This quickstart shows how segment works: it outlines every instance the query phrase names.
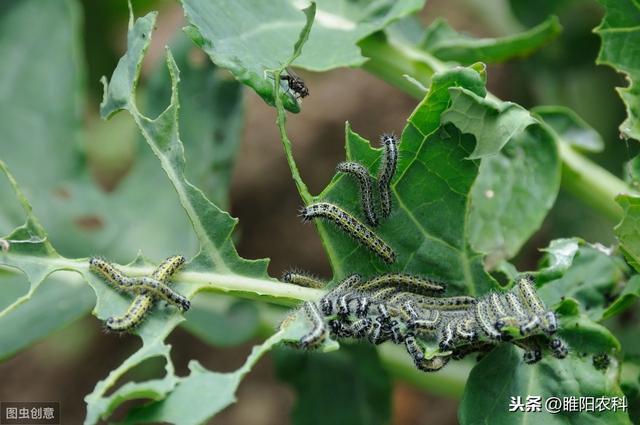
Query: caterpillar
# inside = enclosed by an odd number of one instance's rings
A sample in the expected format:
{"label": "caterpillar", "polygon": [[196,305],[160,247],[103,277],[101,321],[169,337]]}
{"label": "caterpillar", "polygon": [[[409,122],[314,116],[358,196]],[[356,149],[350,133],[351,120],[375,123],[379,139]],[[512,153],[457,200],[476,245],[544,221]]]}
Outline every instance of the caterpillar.
{"label": "caterpillar", "polygon": [[359,184],[362,210],[365,217],[371,226],[377,226],[378,222],[373,201],[372,178],[366,167],[356,162],[348,161],[350,162],[342,162],[337,165],[336,170],[339,172],[343,172],[356,178]]}
{"label": "caterpillar", "polygon": [[315,277],[307,273],[300,271],[294,270],[290,270],[283,273],[282,278],[283,282],[294,284],[299,286],[318,289],[324,287],[326,284]]}
{"label": "caterpillar", "polygon": [[568,354],[568,348],[564,342],[558,337],[552,337],[549,342],[549,348],[554,356],[555,357],[560,359],[565,358]]}
{"label": "caterpillar", "polygon": [[545,312],[545,308],[538,296],[536,292],[532,281],[530,276],[526,275],[519,278],[516,286],[518,287],[519,295],[521,300],[529,311],[534,314],[540,314]]}
{"label": "caterpillar", "polygon": [[350,288],[360,282],[361,278],[359,274],[354,274],[347,277],[340,282],[338,284],[335,288],[323,297],[319,301],[321,311],[326,315],[324,316],[330,316],[336,313],[335,307],[336,307],[337,296],[348,291]]}
{"label": "caterpillar", "polygon": [[476,305],[479,302],[476,298],[468,296],[454,296],[442,298],[430,297],[415,297],[415,301],[421,308],[428,309],[448,311],[456,311],[469,309]]}
{"label": "caterpillar", "polygon": [[436,331],[441,319],[440,314],[437,310],[430,312],[429,318],[416,318],[411,320],[407,323],[407,327],[412,330],[420,334],[429,333]]}
{"label": "caterpillar", "polygon": [[390,188],[391,181],[396,171],[398,159],[398,140],[394,134],[383,134],[381,137],[381,144],[384,151],[382,160],[378,175],[378,184],[379,188],[382,214],[382,216],[386,218],[390,215],[392,207],[391,186]]}
{"label": "caterpillar", "polygon": [[519,298],[528,311],[533,315],[538,317],[540,321],[540,325],[542,329],[547,335],[551,335],[557,331],[557,319],[555,315],[552,311],[547,311],[543,303],[536,293],[534,284],[530,275],[524,275],[518,279],[516,287],[517,287]]}
{"label": "caterpillar", "polygon": [[148,277],[143,277],[135,280],[135,284],[131,287],[133,292],[138,293],[148,292],[150,294],[161,298],[167,302],[175,306],[186,313],[190,308],[190,302],[187,298],[173,290],[168,286],[155,279]]}
{"label": "caterpillar", "polygon": [[307,316],[313,325],[312,331],[306,335],[302,337],[299,343],[300,347],[305,349],[316,346],[321,343],[324,338],[326,333],[326,329],[322,315],[315,303],[311,302],[305,302],[303,307]]}
{"label": "caterpillar", "polygon": [[89,261],[90,270],[102,276],[117,289],[122,290],[126,290],[135,284],[135,279],[127,277],[118,270],[112,264],[101,258],[93,257]]}
{"label": "caterpillar", "polygon": [[121,316],[113,316],[108,318],[105,324],[108,329],[115,332],[123,332],[131,330],[140,324],[149,310],[153,307],[154,301],[153,296],[147,293],[143,293],[136,296],[125,313]]}
{"label": "caterpillar", "polygon": [[413,360],[416,367],[421,370],[427,372],[433,372],[442,369],[449,362],[449,356],[437,356],[430,359],[426,359],[423,348],[420,345],[414,335],[410,333],[404,340],[405,348]]}
{"label": "caterpillar", "polygon": [[523,360],[526,364],[532,364],[536,363],[542,359],[542,351],[538,343],[534,341],[526,340],[521,340],[514,343],[518,346],[523,349],[524,349]]}
{"label": "caterpillar", "polygon": [[89,261],[90,270],[100,275],[117,289],[135,294],[134,299],[125,313],[121,316],[109,317],[106,322],[107,328],[114,331],[123,331],[131,329],[138,325],[153,305],[156,298],[161,298],[183,311],[187,311],[190,307],[190,301],[185,297],[171,289],[167,283],[187,259],[180,255],[167,258],[153,272],[150,276],[132,278],[126,276],[110,263],[103,259],[92,257]]}
{"label": "caterpillar", "polygon": [[490,338],[490,339],[499,340],[502,334],[501,332],[496,329],[496,320],[493,320],[492,315],[491,317],[490,309],[486,302],[478,302],[475,307],[475,319],[479,326],[486,336]]}
{"label": "caterpillar", "polygon": [[[444,285],[425,279],[399,273],[378,275],[363,283],[359,275],[348,276],[317,303],[305,303],[304,308],[307,316],[313,325],[312,330],[299,340],[302,347],[314,347],[329,334],[336,337],[367,339],[373,344],[380,344],[387,341],[403,345],[418,369],[428,372],[438,370],[446,365],[451,358],[459,359],[473,352],[485,352],[498,344],[509,340],[512,336],[503,334],[503,328],[508,325],[519,329],[521,336],[512,342],[524,349],[523,362],[530,364],[538,361],[543,357],[539,342],[547,338],[548,347],[554,357],[565,358],[570,350],[561,339],[553,336],[555,321],[555,315],[546,308],[538,296],[530,279],[518,280],[517,285],[507,292],[493,292],[478,298],[463,296],[441,298],[423,294],[444,291]],[[442,354],[427,360],[420,340],[435,339]],[[412,280],[418,278],[418,284]]]}
{"label": "caterpillar", "polygon": [[355,218],[339,207],[331,203],[321,202],[304,207],[301,211],[302,221],[309,221],[315,218],[322,218],[331,221],[348,234],[354,239],[373,252],[387,264],[395,262],[396,255],[392,248],[365,225]]}
{"label": "caterpillar", "polygon": [[445,287],[443,283],[430,278],[425,278],[403,273],[390,273],[377,276],[371,279],[357,288],[362,291],[371,291],[391,287],[397,291],[404,291],[422,295],[440,294],[445,291]]}
{"label": "caterpillar", "polygon": [[161,298],[185,312],[190,309],[190,301],[185,297],[179,294],[169,287],[165,282],[169,280],[176,271],[183,265],[186,260],[183,256],[172,256],[167,259],[156,268],[151,277],[143,277],[131,278],[126,276],[114,267],[111,263],[99,258],[91,258],[89,262],[91,270],[101,275],[116,288],[122,290],[138,294],[147,292],[151,295]]}
{"label": "caterpillar", "polygon": [[169,257],[160,264],[152,274],[152,278],[156,279],[163,283],[168,282],[176,272],[186,261],[185,257],[180,255],[179,255]]}

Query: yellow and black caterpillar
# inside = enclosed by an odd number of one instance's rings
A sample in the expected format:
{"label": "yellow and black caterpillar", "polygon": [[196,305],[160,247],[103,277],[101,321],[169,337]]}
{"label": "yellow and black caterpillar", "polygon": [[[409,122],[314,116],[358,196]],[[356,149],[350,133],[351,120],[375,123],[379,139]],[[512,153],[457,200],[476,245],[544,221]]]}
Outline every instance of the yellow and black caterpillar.
{"label": "yellow and black caterpillar", "polygon": [[156,299],[161,299],[185,312],[190,309],[190,302],[187,298],[173,290],[169,285],[170,280],[186,261],[184,257],[180,255],[169,257],[156,268],[151,276],[135,277],[127,277],[112,264],[103,259],[94,257],[89,260],[90,270],[100,275],[115,288],[134,295],[134,299],[125,313],[121,316],[109,317],[106,321],[106,326],[109,330],[119,332],[131,330],[143,321],[147,313],[153,306]]}

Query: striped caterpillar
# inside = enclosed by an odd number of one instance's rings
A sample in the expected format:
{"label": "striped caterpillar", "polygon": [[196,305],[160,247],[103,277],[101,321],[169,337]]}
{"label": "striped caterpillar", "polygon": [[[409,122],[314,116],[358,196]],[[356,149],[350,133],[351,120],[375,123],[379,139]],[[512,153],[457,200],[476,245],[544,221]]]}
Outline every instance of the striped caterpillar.
{"label": "striped caterpillar", "polygon": [[147,293],[143,293],[136,296],[126,311],[122,316],[112,317],[107,318],[105,325],[110,331],[117,332],[123,332],[128,331],[138,326],[143,320],[148,311],[153,307],[154,301],[153,296]]}
{"label": "striped caterpillar", "polygon": [[386,263],[390,264],[394,262],[396,257],[395,253],[390,246],[365,225],[345,211],[339,207],[331,203],[321,202],[304,207],[301,211],[301,216],[304,221],[309,221],[315,218],[321,218],[331,221],[343,230],[355,240],[373,252]]}
{"label": "striped caterpillar", "polygon": [[[389,217],[392,208],[391,181],[397,169],[398,157],[398,138],[393,134],[382,134],[380,141],[383,149],[383,153],[377,180],[380,197],[381,210],[383,218]],[[351,175],[358,181],[359,185],[362,208],[365,217],[370,225],[374,227],[378,225],[378,221],[374,205],[373,180],[366,167],[357,162],[351,161],[339,163],[335,170]]]}
{"label": "striped caterpillar", "polygon": [[186,298],[169,287],[168,282],[177,271],[186,261],[183,256],[173,256],[168,258],[155,269],[151,276],[136,277],[134,278],[126,276],[110,263],[102,259],[93,257],[89,260],[90,270],[100,275],[115,288],[135,295],[134,299],[128,309],[121,317],[109,317],[106,322],[107,328],[113,331],[125,331],[136,327],[144,318],[146,314],[153,306],[156,299],[160,298],[184,312],[190,309],[190,301]]}
{"label": "striped caterpillar", "polygon": [[[304,348],[312,348],[323,342],[326,337],[366,339],[373,344],[380,344],[387,341],[403,344],[417,367],[424,371],[434,371],[445,366],[450,359],[459,359],[473,352],[485,352],[500,343],[511,341],[525,350],[523,357],[524,363],[534,363],[542,359],[542,351],[538,343],[542,337],[546,337],[552,356],[559,358],[566,357],[568,350],[564,343],[554,335],[557,330],[557,320],[553,312],[546,309],[536,292],[530,277],[522,276],[509,292],[490,293],[479,298],[465,296],[443,297],[434,297],[433,293],[441,293],[445,286],[430,279],[403,274],[375,276],[364,282],[359,275],[348,276],[317,302],[306,302],[303,308],[312,324],[312,330],[299,341],[298,345]],[[427,359],[422,344],[423,340],[434,340],[438,343],[441,354]],[[520,339],[512,340],[507,328],[516,328]]]}
{"label": "striped caterpillar", "polygon": [[377,226],[378,222],[373,201],[372,178],[367,169],[362,165],[356,162],[340,162],[336,168],[337,172],[342,172],[355,177],[359,184],[362,209],[365,217],[371,226]]}
{"label": "striped caterpillar", "polygon": [[391,189],[390,185],[397,168],[398,156],[398,140],[394,134],[383,134],[381,138],[381,144],[384,150],[383,158],[378,175],[378,183],[379,187],[382,212],[382,216],[386,218],[391,214],[392,202]]}
{"label": "striped caterpillar", "polygon": [[284,282],[293,284],[304,287],[311,288],[321,288],[325,286],[324,282],[321,281],[314,276],[308,273],[302,271],[296,270],[290,270],[283,273],[282,279]]}

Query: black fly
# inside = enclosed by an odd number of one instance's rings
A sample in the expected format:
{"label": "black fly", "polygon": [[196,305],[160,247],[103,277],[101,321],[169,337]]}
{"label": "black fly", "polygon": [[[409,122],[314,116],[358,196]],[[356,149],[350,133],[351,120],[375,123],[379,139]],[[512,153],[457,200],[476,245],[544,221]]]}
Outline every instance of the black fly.
{"label": "black fly", "polygon": [[289,70],[287,70],[288,74],[279,76],[282,81],[287,81],[289,89],[293,92],[296,98],[303,98],[309,95],[309,90],[305,83],[303,79]]}

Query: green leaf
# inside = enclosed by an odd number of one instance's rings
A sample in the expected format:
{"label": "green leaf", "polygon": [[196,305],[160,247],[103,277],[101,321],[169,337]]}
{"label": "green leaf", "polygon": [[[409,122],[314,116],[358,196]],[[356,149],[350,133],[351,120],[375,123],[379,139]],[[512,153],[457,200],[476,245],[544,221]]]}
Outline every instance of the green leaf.
{"label": "green leaf", "polygon": [[636,155],[636,156],[627,162],[624,169],[625,175],[625,182],[632,188],[637,192],[640,187],[640,155]]}
{"label": "green leaf", "polygon": [[237,345],[248,340],[257,334],[259,323],[258,310],[254,303],[242,300],[233,302],[216,294],[202,294],[196,298],[191,308],[185,315],[186,320],[183,324],[183,328],[187,330],[202,340],[215,346],[230,346]]}
{"label": "green leaf", "polygon": [[274,353],[278,378],[296,388],[297,400],[292,412],[292,423],[296,425],[308,425],[334,423],[349,425],[388,424],[391,412],[391,391],[392,387],[388,373],[381,364],[375,349],[368,345],[344,345],[340,351],[328,354],[309,353],[279,350]]}
{"label": "green leaf", "polygon": [[621,387],[629,400],[629,415],[633,423],[638,423],[640,419],[640,359],[636,358],[629,361],[625,361],[622,363],[621,378]]}
{"label": "green leaf", "polygon": [[629,263],[636,271],[640,271],[640,197],[629,195],[620,195],[615,199],[624,211],[624,215],[622,221],[614,228],[616,236],[620,243],[620,248]]}
{"label": "green leaf", "polygon": [[[191,372],[189,376],[182,378],[178,378],[175,388],[164,400],[148,404],[139,408],[132,409],[125,422],[133,424],[166,422],[184,424],[198,424],[202,423],[236,401],[235,393],[240,382],[262,356],[277,344],[284,341],[298,341],[302,336],[310,331],[311,325],[302,310],[297,310],[284,321],[279,331],[259,345],[255,346],[243,365],[235,371],[230,373],[209,372],[196,361],[190,362],[189,367]],[[337,348],[334,342],[329,341],[324,344],[325,350],[333,350]]]}
{"label": "green leaf", "polygon": [[[590,357],[578,357],[573,354],[562,360],[547,356],[535,365],[526,365],[522,359],[522,350],[510,345],[502,345],[485,357],[471,372],[459,409],[458,417],[461,425],[480,424],[541,424],[621,424],[631,424],[627,413],[622,411],[583,412],[561,412],[553,415],[545,410],[545,401],[550,397],[559,397],[561,402],[564,397],[621,397],[623,394],[617,383],[617,364],[604,372],[595,369]],[[542,408],[540,412],[509,411],[510,397],[521,397],[521,401],[525,404],[528,396],[541,396]]]}
{"label": "green leaf", "polygon": [[469,157],[471,160],[497,154],[510,139],[519,134],[527,127],[536,122],[525,109],[515,103],[492,100],[476,94],[464,88],[455,88],[450,88],[451,100],[451,107],[444,112],[441,119],[443,123],[451,122],[464,133],[469,133],[475,136],[478,142],[473,152]]}
{"label": "green leaf", "polygon": [[561,162],[553,137],[539,125],[532,125],[514,137],[495,155],[484,157],[481,162],[479,175],[473,187],[471,196],[472,202],[469,220],[469,230],[471,245],[476,251],[488,253],[485,263],[490,270],[503,259],[511,258],[517,254],[524,243],[540,228],[544,219],[554,203],[560,186]]}
{"label": "green leaf", "polygon": [[151,149],[160,161],[161,165],[175,189],[180,201],[192,224],[201,246],[201,250],[194,262],[203,268],[210,267],[220,272],[240,271],[247,276],[266,276],[267,260],[248,261],[238,256],[230,236],[237,221],[209,201],[202,192],[187,181],[184,176],[184,148],[178,136],[178,97],[177,86],[179,79],[177,66],[169,51],[167,55],[167,63],[172,83],[171,104],[156,119],[150,119],[139,112],[135,104],[135,89],[142,60],[151,38],[151,30],[155,23],[156,13],[151,13],[137,20],[130,29],[128,37],[128,50],[118,64],[109,83],[104,78],[105,93],[101,109],[102,117],[108,117],[124,108],[131,114]]}
{"label": "green leaf", "polygon": [[[200,188],[212,202],[223,209],[229,205],[229,191],[234,161],[240,144],[244,123],[244,106],[243,86],[236,81],[228,78],[182,33],[178,33],[171,44],[171,48],[182,76],[180,99],[179,121],[182,139],[185,146],[185,157],[189,166],[186,170],[186,177]],[[146,111],[153,116],[159,115],[164,107],[164,102],[171,96],[171,86],[170,77],[163,63],[159,63],[146,86]]]}
{"label": "green leaf", "polygon": [[570,268],[569,266],[561,277],[547,282],[537,291],[547,306],[554,306],[559,304],[564,297],[571,297],[577,300],[590,318],[595,321],[601,319],[609,299],[615,292],[620,283],[624,281],[627,271],[627,267],[621,259],[606,252],[600,247],[586,245],[579,248],[575,253]]}
{"label": "green leaf", "polygon": [[196,425],[204,422],[215,414],[236,401],[235,393],[240,382],[264,353],[286,337],[287,330],[275,334],[259,346],[255,346],[242,367],[231,373],[222,373],[208,371],[196,361],[192,360],[189,364],[190,373],[188,377],[179,378],[174,389],[166,399],[137,408],[132,409],[124,423],[136,424],[165,422],[188,425]]}
{"label": "green leaf", "polygon": [[600,35],[602,42],[597,63],[608,65],[621,72],[626,74],[629,85],[624,88],[616,88],[626,106],[627,118],[619,127],[622,137],[640,140],[640,4],[635,0],[599,0],[605,9],[605,14],[602,23],[593,31]]}
{"label": "green leaf", "polygon": [[[250,86],[269,104],[274,104],[273,83],[265,71],[281,68],[291,55],[291,49],[305,23],[304,17],[299,10],[307,4],[284,0],[266,2],[219,0],[215,1],[195,0],[181,0],[190,26],[187,33],[211,58],[216,65],[230,70],[238,80]],[[385,0],[366,7],[366,2],[360,1],[355,3],[344,0],[325,0],[317,2],[316,19],[303,52],[293,65],[316,71],[324,71],[339,67],[361,65],[365,60],[356,44],[359,40],[383,28],[391,22],[423,8],[424,0]],[[291,96],[285,96],[285,108],[297,112],[300,108]]]}
{"label": "green leaf", "polygon": [[561,278],[564,274],[571,266],[577,252],[585,243],[581,238],[559,238],[551,241],[548,247],[539,249],[546,254],[542,258],[539,270],[535,273],[537,277],[539,287],[544,282],[555,279]]}
{"label": "green leaf", "polygon": [[439,59],[446,61],[453,61],[464,64],[469,64],[480,61],[491,63],[503,62],[513,58],[527,56],[555,39],[560,33],[562,28],[559,23],[558,18],[551,15],[546,21],[522,33],[499,38],[485,38],[479,39],[456,32],[444,19],[437,19],[427,28],[419,46]]}
{"label": "green leaf", "polygon": [[[0,84],[3,88],[0,98],[0,126],[3,130],[3,146],[2,159],[11,166],[17,179],[28,192],[34,194],[36,211],[45,212],[55,196],[52,192],[66,179],[73,176],[78,158],[77,148],[84,110],[82,105],[84,68],[80,41],[81,27],[81,12],[76,1],[43,2],[38,0],[26,0],[14,3],[0,15],[0,54],[4,58],[0,73]],[[28,162],[30,167],[17,167]],[[3,214],[9,212],[3,207]],[[27,45],[29,54],[25,55]]]}
{"label": "green leaf", "polygon": [[[466,160],[473,148],[473,139],[460,133],[453,126],[439,127],[439,116],[448,104],[447,86],[462,85],[483,93],[483,76],[474,68],[452,70],[434,78],[434,86],[410,117],[400,139],[398,169],[392,185],[393,209],[391,217],[376,228],[376,233],[394,249],[398,260],[391,266],[386,266],[372,254],[330,224],[317,222],[317,225],[331,261],[335,279],[356,272],[367,276],[391,270],[400,270],[433,276],[449,283],[448,292],[452,294],[481,294],[496,287],[497,283],[484,272],[481,255],[468,247],[467,220],[471,187],[478,174],[478,161]],[[361,216],[357,185],[352,180],[337,175],[317,199],[335,203],[357,216]],[[374,148],[346,125],[346,145],[347,159],[359,161],[375,175],[380,162],[381,150]]]}
{"label": "green leaf", "polygon": [[[167,63],[171,80],[171,103],[155,120],[141,114],[135,102],[135,89],[139,75],[140,65],[151,38],[151,29],[155,26],[156,13],[151,13],[131,23],[128,36],[128,50],[118,64],[108,84],[104,78],[105,93],[100,113],[106,118],[123,109],[130,113],[172,184],[198,238],[200,250],[193,260],[182,269],[174,284],[176,290],[190,298],[199,290],[232,291],[247,296],[252,293],[255,298],[264,293],[274,294],[284,289],[283,297],[304,298],[305,288],[297,288],[291,293],[290,285],[276,284],[266,274],[267,260],[245,260],[237,254],[231,236],[237,221],[208,200],[201,191],[189,183],[184,176],[185,163],[183,146],[178,132],[178,68],[170,52],[167,53]],[[205,372],[194,363],[191,376],[184,378],[176,377],[169,355],[169,346],[162,341],[183,318],[175,310],[157,309],[136,331],[142,338],[143,346],[95,387],[94,391],[85,398],[87,405],[87,417],[85,423],[90,424],[107,417],[123,402],[140,397],[163,401],[159,407],[152,407],[139,413],[140,417],[172,416],[180,413],[174,406],[179,405],[191,414],[183,420],[199,423],[231,402],[239,381],[263,352],[291,333],[291,327],[305,331],[304,327],[292,326],[270,338],[231,379],[219,379],[219,374]],[[99,297],[94,314],[103,319],[123,311],[130,299],[116,293],[97,277],[89,274],[87,278]],[[141,382],[129,382],[107,395],[120,377],[130,369],[153,357],[164,357],[167,363],[165,377]],[[220,403],[204,406],[200,410],[180,403],[194,392],[204,397],[203,387],[214,387],[220,395]],[[135,275],[151,273],[151,264],[139,257],[133,264],[122,268],[124,273]],[[292,323],[307,322],[299,318]]]}
{"label": "green leaf", "polygon": [[617,315],[626,310],[637,301],[640,296],[640,275],[635,275],[627,282],[623,290],[616,300],[607,307],[603,314],[604,319]]}
{"label": "green leaf", "polygon": [[489,99],[461,87],[449,88],[451,95],[451,106],[440,116],[443,123],[451,122],[463,132],[472,134],[477,140],[471,159],[482,158],[479,176],[474,185],[471,196],[472,202],[469,223],[469,236],[473,249],[487,254],[486,266],[490,269],[495,267],[501,260],[513,257],[520,248],[539,227],[555,200],[560,186],[561,164],[554,137],[523,108],[513,103]]}
{"label": "green leaf", "polygon": [[[76,177],[80,156],[78,151],[84,112],[84,64],[80,37],[82,32],[81,11],[76,0],[45,2],[37,0],[11,2],[0,16],[0,55],[4,58],[0,73],[0,85],[3,89],[0,98],[0,127],[2,131],[2,160],[6,162],[24,189],[30,196],[36,213],[42,220],[56,246],[66,248],[61,242],[67,240],[70,228],[76,216],[71,217],[57,207],[68,201],[65,197],[67,182]],[[6,233],[24,221],[20,205],[3,202],[0,216],[7,226],[0,229],[0,233]],[[10,199],[13,195],[3,191],[0,195],[3,199]]]}
{"label": "green leaf", "polygon": [[587,315],[581,313],[579,302],[572,298],[565,298],[556,310],[560,315],[560,328],[558,333],[563,340],[567,343],[571,352],[584,357],[588,354],[594,354],[607,353],[613,350],[618,351],[622,350],[619,342],[616,338],[607,328],[595,322]]}
{"label": "green leaf", "polygon": [[[10,234],[2,238],[7,247],[0,255],[0,264],[19,270],[25,275],[29,283],[28,291],[6,306],[0,313],[0,320],[30,299],[46,277],[55,271],[65,267],[52,262],[63,260],[54,249],[48,240],[47,235],[40,223],[33,213],[32,208],[15,180],[2,161],[0,161],[0,171],[5,174],[15,195],[24,211],[27,217],[26,223],[16,229]],[[41,261],[38,260],[51,260],[51,262]]]}
{"label": "green leaf", "polygon": [[[96,300],[94,294],[77,275],[72,278],[68,276],[64,279],[57,273],[45,279],[33,293],[28,301],[15,307],[0,318],[0,361],[8,358],[57,330],[62,328],[88,313]],[[23,284],[22,279],[18,279],[18,275],[14,274],[10,276],[0,275],[0,300],[10,302],[19,297],[6,291],[15,283]]]}
{"label": "green leaf", "polygon": [[561,141],[571,146],[577,150],[589,152],[601,152],[604,148],[604,142],[599,133],[581,118],[571,109],[561,106],[540,106],[530,109],[533,113],[551,127]]}

